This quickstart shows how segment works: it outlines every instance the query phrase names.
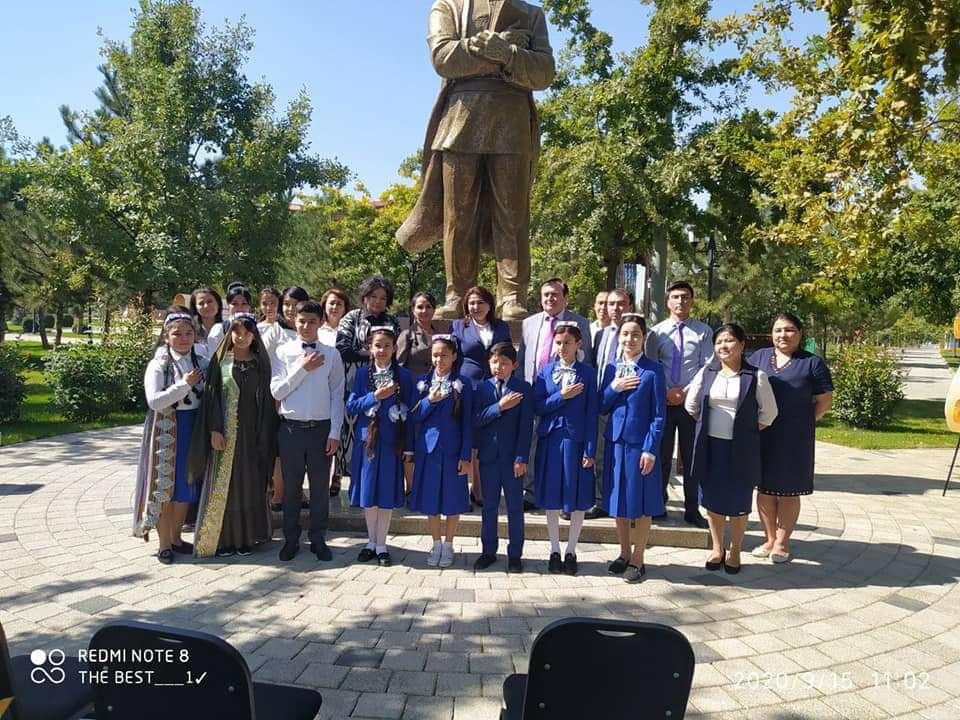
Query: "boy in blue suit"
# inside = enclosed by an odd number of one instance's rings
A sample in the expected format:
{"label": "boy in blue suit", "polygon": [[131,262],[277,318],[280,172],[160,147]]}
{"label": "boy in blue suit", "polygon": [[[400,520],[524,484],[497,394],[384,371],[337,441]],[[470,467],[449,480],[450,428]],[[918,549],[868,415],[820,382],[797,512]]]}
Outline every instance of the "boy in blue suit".
{"label": "boy in blue suit", "polygon": [[474,401],[475,410],[474,439],[478,450],[480,483],[483,501],[481,538],[482,553],[475,562],[474,570],[483,570],[495,563],[498,546],[498,512],[501,490],[506,498],[508,518],[508,572],[522,572],[521,556],[524,538],[523,499],[523,480],[526,473],[533,428],[534,406],[532,385],[513,375],[517,367],[517,353],[511,342],[500,342],[491,347],[489,361],[491,378],[480,382],[476,387]]}

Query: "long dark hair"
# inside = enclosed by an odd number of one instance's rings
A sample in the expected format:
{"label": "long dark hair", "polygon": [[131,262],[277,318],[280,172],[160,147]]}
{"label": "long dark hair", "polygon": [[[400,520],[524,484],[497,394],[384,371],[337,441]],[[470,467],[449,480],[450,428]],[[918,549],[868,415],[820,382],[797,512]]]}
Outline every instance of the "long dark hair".
{"label": "long dark hair", "polygon": [[[282,303],[282,292],[271,286],[265,286],[260,291],[259,297],[260,297],[262,303],[263,296],[268,294],[274,296],[277,302],[277,321],[279,322],[282,317],[283,312]],[[256,313],[262,320],[266,319],[259,306],[256,309]]]}
{"label": "long dark hair", "polygon": [[[459,376],[460,354],[459,344],[455,337],[440,337],[434,336],[431,343],[431,347],[438,343],[444,344],[455,354],[455,359],[449,375],[451,376],[451,383],[454,378],[452,376]],[[454,387],[453,389],[454,403],[453,413],[455,418],[460,419],[461,403],[461,393]],[[428,375],[427,386],[421,396],[429,394],[429,389],[435,375],[436,368],[432,367]]]}
{"label": "long dark hair", "polygon": [[233,344],[231,332],[235,326],[241,325],[255,336],[250,347],[251,353],[259,360],[262,356],[265,350],[255,319],[243,317],[234,319],[226,330],[223,345],[223,353],[233,351]]}
{"label": "long dark hair", "polygon": [[299,302],[303,302],[309,300],[309,294],[304,288],[297,286],[290,286],[283,289],[278,315],[278,322],[283,329],[290,330],[296,330],[288,324],[284,315],[283,306],[287,299],[291,297],[295,299]]}
{"label": "long dark hair", "polygon": [[200,325],[200,329],[203,330],[202,321],[199,316],[196,305],[196,299],[199,294],[209,294],[214,298],[217,304],[217,312],[214,319],[214,324],[221,323],[223,319],[222,315],[223,309],[223,299],[217,291],[210,287],[205,287],[194,289],[190,295],[190,306],[188,311],[193,315],[195,319]]}
{"label": "long dark hair", "polygon": [[473,286],[465,292],[461,304],[461,312],[465,320],[474,322],[469,312],[468,304],[471,296],[477,296],[488,305],[489,309],[486,319],[487,323],[493,326],[499,319],[496,313],[496,302],[492,293],[487,289],[481,286]]}
{"label": "long dark hair", "polygon": [[[373,338],[379,335],[390,336],[394,346],[394,352],[391,357],[390,368],[394,378],[394,397],[398,403],[401,402],[400,369],[396,359],[396,338],[391,330],[379,328],[368,334],[367,340],[368,346],[372,343]],[[379,416],[375,414],[369,420],[367,438],[364,445],[368,458],[374,458],[379,431]],[[405,422],[402,418],[396,422],[395,453],[399,458],[403,454],[405,437],[404,433]],[[374,375],[376,368],[375,360],[371,352],[368,367],[367,390],[372,393],[376,391],[374,384]]]}

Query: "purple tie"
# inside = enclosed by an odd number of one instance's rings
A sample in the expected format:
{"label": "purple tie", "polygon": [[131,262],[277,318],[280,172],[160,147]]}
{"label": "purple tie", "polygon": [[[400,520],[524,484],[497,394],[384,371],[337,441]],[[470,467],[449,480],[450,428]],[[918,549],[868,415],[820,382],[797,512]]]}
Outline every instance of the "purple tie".
{"label": "purple tie", "polygon": [[542,347],[538,361],[537,370],[550,362],[555,332],[556,317],[552,316],[547,316],[546,321],[550,324],[545,341]]}
{"label": "purple tie", "polygon": [[683,341],[683,330],[684,326],[682,322],[676,325],[677,332],[676,339],[676,344],[673,350],[671,369],[671,382],[674,387],[680,384],[682,370],[683,350],[684,346]]}
{"label": "purple tie", "polygon": [[611,325],[609,329],[609,333],[607,349],[607,364],[614,363],[616,360],[616,355],[618,347],[618,339],[617,335],[618,331],[616,326]]}

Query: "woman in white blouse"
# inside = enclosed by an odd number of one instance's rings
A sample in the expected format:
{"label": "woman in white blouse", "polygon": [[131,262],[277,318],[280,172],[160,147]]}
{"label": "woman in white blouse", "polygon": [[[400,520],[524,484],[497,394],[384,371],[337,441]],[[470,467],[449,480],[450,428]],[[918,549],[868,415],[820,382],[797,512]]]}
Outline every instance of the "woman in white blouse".
{"label": "woman in white blouse", "polygon": [[[708,570],[724,569],[730,575],[739,572],[741,564],[740,554],[748,516],[752,506],[753,490],[761,480],[762,458],[760,431],[772,424],[778,412],[775,398],[766,374],[744,360],[746,336],[741,326],[732,323],[723,325],[714,332],[714,360],[698,372],[686,392],[685,408],[697,421],[696,435],[691,473],[699,481],[700,503],[707,511],[712,547],[705,565]],[[724,550],[724,532],[728,519],[730,527],[730,546]]]}

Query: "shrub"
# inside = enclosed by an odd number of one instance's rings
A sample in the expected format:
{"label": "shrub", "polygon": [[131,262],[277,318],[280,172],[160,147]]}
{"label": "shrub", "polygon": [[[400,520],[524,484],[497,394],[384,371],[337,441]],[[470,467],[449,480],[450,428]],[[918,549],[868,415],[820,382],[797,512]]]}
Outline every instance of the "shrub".
{"label": "shrub", "polygon": [[22,325],[22,329],[24,333],[33,333],[35,330],[35,325],[33,319],[29,318],[24,318]]}
{"label": "shrub", "polygon": [[74,317],[69,314],[65,314],[61,316],[61,326],[68,329],[73,327],[74,323]]}
{"label": "shrub", "polygon": [[53,403],[69,421],[84,422],[103,418],[110,413],[116,401],[117,392],[108,357],[101,346],[82,344],[73,344],[61,348],[56,352],[49,355],[46,361],[46,378],[53,391]]}
{"label": "shrub", "polygon": [[0,424],[17,421],[20,417],[22,404],[26,393],[23,371],[23,359],[12,346],[0,343]]}
{"label": "shrub", "polygon": [[146,408],[143,387],[143,376],[147,364],[154,354],[155,340],[153,323],[148,315],[132,315],[131,317],[118,319],[114,325],[109,336],[104,340],[103,349],[111,365],[114,384],[114,402],[116,410],[133,410]]}
{"label": "shrub", "polygon": [[868,429],[880,427],[891,418],[895,404],[903,398],[902,385],[902,376],[892,355],[882,348],[868,345],[852,345],[842,349],[832,367],[834,386],[832,411],[835,417],[854,427]]}

